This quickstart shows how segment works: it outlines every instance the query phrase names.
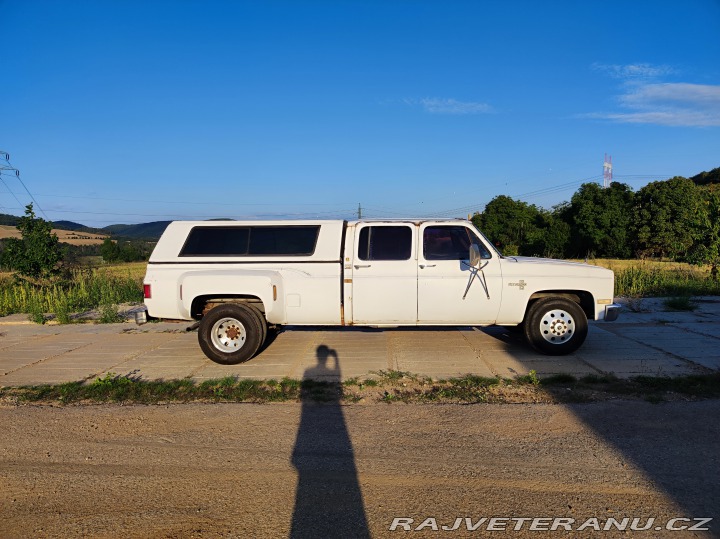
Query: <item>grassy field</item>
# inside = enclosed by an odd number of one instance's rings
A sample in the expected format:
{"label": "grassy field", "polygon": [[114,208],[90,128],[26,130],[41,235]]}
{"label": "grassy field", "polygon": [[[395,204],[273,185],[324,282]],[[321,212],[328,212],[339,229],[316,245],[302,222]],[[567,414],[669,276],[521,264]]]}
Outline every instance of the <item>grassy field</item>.
{"label": "grassy field", "polygon": [[0,316],[18,313],[29,313],[33,321],[42,322],[46,313],[55,314],[58,321],[65,323],[70,322],[70,314],[116,305],[121,303],[142,301],[142,282],[145,266],[144,262],[142,265],[130,264],[92,269],[73,270],[69,279],[42,285],[16,280],[11,273],[0,273]]}
{"label": "grassy field", "polygon": [[615,272],[615,295],[627,297],[657,297],[715,295],[720,295],[720,281],[715,281],[710,277],[710,266],[696,266],[685,263],[655,260],[638,260],[594,259],[587,263],[608,268]]}
{"label": "grassy field", "polygon": [[[18,313],[29,313],[34,321],[43,321],[45,314],[53,313],[61,323],[70,321],[70,314],[116,305],[121,303],[142,301],[142,282],[147,266],[146,262],[136,262],[101,266],[74,270],[70,279],[65,281],[43,286],[17,281],[11,273],[0,273],[0,316]],[[699,267],[681,263],[661,261],[633,260],[598,260],[588,260],[588,263],[612,269],[615,273],[615,295],[635,298],[646,297],[677,297],[707,295],[720,295],[720,282],[711,279],[708,267]]]}

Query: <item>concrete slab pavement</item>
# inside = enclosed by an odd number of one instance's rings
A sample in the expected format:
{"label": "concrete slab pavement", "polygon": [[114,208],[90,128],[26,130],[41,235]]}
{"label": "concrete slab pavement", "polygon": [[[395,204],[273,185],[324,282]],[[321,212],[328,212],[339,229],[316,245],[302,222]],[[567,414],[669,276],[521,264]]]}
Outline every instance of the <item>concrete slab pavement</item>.
{"label": "concrete slab pavement", "polygon": [[[364,328],[287,328],[277,335],[258,356],[241,365],[229,366],[218,365],[205,358],[198,346],[196,333],[186,333],[187,322],[163,322],[137,326],[133,323],[115,324],[36,325],[26,323],[23,316],[0,318],[0,386],[17,386],[87,380],[113,373],[151,379],[191,378],[197,381],[228,376],[243,378],[300,378],[345,379],[383,370],[402,370],[438,379],[468,374],[511,377],[535,370],[539,376],[561,373],[577,375],[611,373],[621,377],[639,375],[673,375],[720,371],[720,298],[703,298],[697,311],[676,313],[653,310],[649,312],[626,312],[614,323],[592,322],[587,342],[575,353],[561,358],[536,354],[524,344],[520,334],[501,327],[425,328],[378,329]],[[320,346],[329,348],[328,364],[318,369]]]}

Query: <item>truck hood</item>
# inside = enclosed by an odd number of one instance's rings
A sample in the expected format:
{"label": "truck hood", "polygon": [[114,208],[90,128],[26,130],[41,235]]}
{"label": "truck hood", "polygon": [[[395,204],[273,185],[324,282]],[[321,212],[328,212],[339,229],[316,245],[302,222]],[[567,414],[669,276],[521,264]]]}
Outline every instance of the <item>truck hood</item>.
{"label": "truck hood", "polygon": [[583,263],[564,260],[531,257],[515,256],[504,257],[503,263],[517,264],[518,268],[523,266],[527,268],[540,269],[539,267],[553,267],[557,270],[575,273],[575,272],[592,273],[596,275],[604,273],[612,273],[612,270],[598,266]]}

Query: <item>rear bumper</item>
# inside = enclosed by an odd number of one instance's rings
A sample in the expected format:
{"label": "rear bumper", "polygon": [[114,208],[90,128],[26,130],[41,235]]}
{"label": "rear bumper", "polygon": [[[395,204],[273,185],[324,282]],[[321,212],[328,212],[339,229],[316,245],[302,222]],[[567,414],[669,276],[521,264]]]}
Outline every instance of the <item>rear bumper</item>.
{"label": "rear bumper", "polygon": [[604,321],[611,322],[617,320],[621,309],[621,305],[614,303],[606,306],[605,308]]}

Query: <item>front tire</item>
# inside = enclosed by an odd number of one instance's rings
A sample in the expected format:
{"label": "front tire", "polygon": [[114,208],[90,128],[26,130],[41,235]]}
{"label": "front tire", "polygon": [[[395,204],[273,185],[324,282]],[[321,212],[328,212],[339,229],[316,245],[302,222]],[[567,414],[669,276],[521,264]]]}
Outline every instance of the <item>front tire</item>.
{"label": "front tire", "polygon": [[224,304],[212,309],[203,317],[199,327],[198,336],[199,345],[206,356],[214,362],[225,365],[233,365],[252,359],[262,343],[263,333],[260,320],[250,308],[241,304]]}
{"label": "front tire", "polygon": [[524,334],[527,341],[535,350],[548,355],[564,355],[574,352],[584,343],[588,330],[587,319],[583,310],[578,304],[571,300],[563,298],[545,298],[535,301],[529,308],[524,324]]}

